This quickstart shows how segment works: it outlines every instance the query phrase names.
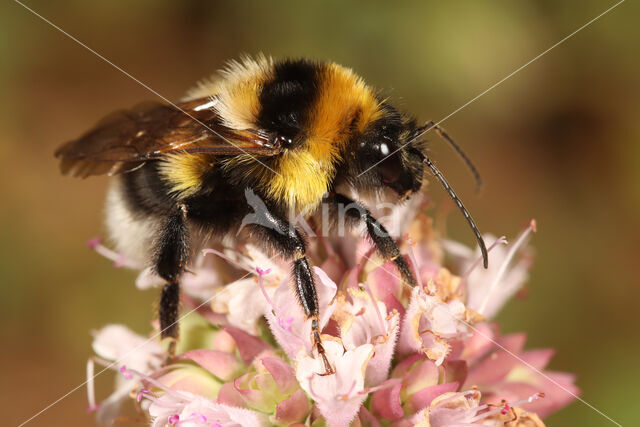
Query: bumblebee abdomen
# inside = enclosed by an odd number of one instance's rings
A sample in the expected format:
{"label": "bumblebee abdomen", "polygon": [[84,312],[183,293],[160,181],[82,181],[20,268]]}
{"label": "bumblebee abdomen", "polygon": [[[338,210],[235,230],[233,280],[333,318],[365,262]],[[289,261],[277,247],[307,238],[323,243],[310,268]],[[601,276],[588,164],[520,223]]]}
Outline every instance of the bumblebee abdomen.
{"label": "bumblebee abdomen", "polygon": [[223,235],[231,231],[249,210],[243,190],[227,181],[219,167],[211,163],[212,157],[206,155],[199,157],[195,155],[183,154],[169,157],[163,160],[148,162],[141,168],[115,177],[108,193],[106,207],[106,224],[109,235],[117,250],[127,258],[141,265],[147,265],[152,262],[153,253],[148,250],[154,246],[158,231],[162,228],[167,216],[179,206],[186,206],[189,226],[194,226],[197,235]]}
{"label": "bumblebee abdomen", "polygon": [[144,196],[127,188],[127,184],[122,174],[113,180],[108,191],[105,212],[106,216],[105,223],[109,238],[115,246],[116,250],[128,260],[141,266],[146,266],[151,262],[152,254],[149,250],[153,245],[154,238],[161,225],[162,217],[149,212],[147,202],[143,202]]}
{"label": "bumblebee abdomen", "polygon": [[140,215],[164,215],[168,209],[176,204],[176,199],[172,194],[170,185],[161,175],[159,161],[155,160],[146,163],[141,167],[130,172],[117,176],[116,179],[120,185],[120,191],[126,204],[133,213]]}

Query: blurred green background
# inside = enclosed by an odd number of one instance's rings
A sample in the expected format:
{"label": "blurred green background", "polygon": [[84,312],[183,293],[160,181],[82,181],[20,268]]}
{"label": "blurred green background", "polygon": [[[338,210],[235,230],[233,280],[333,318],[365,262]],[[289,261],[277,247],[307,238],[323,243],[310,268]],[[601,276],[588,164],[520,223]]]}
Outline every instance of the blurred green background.
{"label": "blurred green background", "polygon": [[[640,350],[638,324],[640,217],[640,71],[639,4],[629,0],[443,123],[479,166],[486,182],[482,198],[473,197],[473,181],[444,143],[433,137],[433,154],[484,230],[513,237],[533,217],[540,227],[533,240],[537,256],[526,298],[511,302],[499,317],[503,332],[528,331],[528,347],[554,347],[557,351],[551,369],[575,372],[585,400],[621,424],[636,425]],[[116,269],[84,246],[87,239],[102,232],[102,206],[107,179],[103,177],[83,181],[60,176],[52,152],[57,145],[80,134],[108,112],[155,96],[11,0],[0,4],[0,263],[0,326],[2,373],[0,404],[4,425],[17,425],[85,380],[85,360],[91,353],[89,331],[109,323],[123,323],[146,333],[157,294],[135,290],[132,273]],[[372,85],[385,89],[396,103],[422,120],[442,118],[615,3],[608,1],[315,2],[93,1],[26,1],[27,5],[169,99],[179,99],[187,88],[242,53],[329,59],[352,67]],[[80,388],[34,420],[33,425],[92,425],[94,416],[85,414],[86,392]],[[578,401],[547,420],[549,426],[599,426],[611,423]],[[448,219],[449,234],[471,244],[473,239],[457,213]],[[96,380],[104,393],[112,386],[110,373]],[[440,201],[443,193],[434,187],[432,194]]]}

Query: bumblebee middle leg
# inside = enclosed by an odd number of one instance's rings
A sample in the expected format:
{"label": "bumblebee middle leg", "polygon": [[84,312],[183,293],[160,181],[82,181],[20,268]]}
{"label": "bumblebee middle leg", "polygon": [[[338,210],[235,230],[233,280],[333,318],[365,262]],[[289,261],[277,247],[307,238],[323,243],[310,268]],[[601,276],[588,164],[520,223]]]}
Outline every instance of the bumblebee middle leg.
{"label": "bumblebee middle leg", "polygon": [[384,259],[393,261],[400,273],[404,281],[413,288],[417,283],[413,274],[406,260],[401,254],[399,249],[396,243],[381,223],[371,215],[370,211],[363,205],[341,194],[335,194],[332,198],[333,203],[338,210],[339,216],[343,216],[347,220],[353,223],[361,221],[365,223],[368,235],[374,244],[378,252]]}
{"label": "bumblebee middle leg", "polygon": [[328,360],[321,339],[319,321],[319,305],[313,275],[306,256],[306,243],[304,237],[296,228],[283,218],[270,212],[256,212],[256,223],[247,225],[252,231],[260,236],[271,246],[287,258],[293,260],[293,275],[296,294],[307,318],[311,320],[311,336],[313,345],[322,361],[325,369],[325,375],[331,374],[335,372]]}
{"label": "bumblebee middle leg", "polygon": [[166,218],[159,231],[156,243],[155,264],[155,271],[167,282],[163,287],[158,309],[160,324],[161,338],[169,337],[173,339],[169,349],[172,354],[179,333],[178,322],[180,293],[178,279],[188,261],[189,243],[188,229],[186,223],[186,206],[178,205]]}

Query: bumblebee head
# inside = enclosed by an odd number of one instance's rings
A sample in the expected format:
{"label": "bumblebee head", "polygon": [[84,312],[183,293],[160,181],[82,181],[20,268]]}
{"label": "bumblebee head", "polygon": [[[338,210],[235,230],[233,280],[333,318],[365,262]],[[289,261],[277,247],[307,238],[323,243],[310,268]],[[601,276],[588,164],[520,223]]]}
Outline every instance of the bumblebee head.
{"label": "bumblebee head", "polygon": [[404,198],[421,189],[424,170],[422,148],[421,144],[416,142],[407,144],[416,135],[416,126],[415,121],[400,113],[391,106],[383,104],[383,113],[380,118],[370,124],[365,131],[359,136],[355,158],[357,162],[356,169],[358,173],[356,186],[362,189],[388,188],[394,191],[400,198]]}
{"label": "bumblebee head", "polygon": [[488,255],[485,243],[475,223],[461,201],[443,175],[436,167],[427,155],[426,144],[420,137],[432,129],[447,141],[460,155],[476,178],[479,190],[482,183],[475,167],[460,148],[437,123],[429,122],[418,128],[415,121],[400,113],[392,107],[382,103],[382,115],[369,125],[359,138],[357,151],[355,154],[357,175],[352,180],[356,187],[364,191],[384,187],[392,189],[402,199],[421,189],[425,166],[440,183],[461,211],[475,235],[482,253],[485,269],[488,265]]}

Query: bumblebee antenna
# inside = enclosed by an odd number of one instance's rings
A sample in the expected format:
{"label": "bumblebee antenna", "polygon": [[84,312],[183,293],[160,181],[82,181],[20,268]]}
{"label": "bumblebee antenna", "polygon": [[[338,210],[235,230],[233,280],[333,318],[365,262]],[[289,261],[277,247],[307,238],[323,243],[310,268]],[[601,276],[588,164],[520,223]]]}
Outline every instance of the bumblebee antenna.
{"label": "bumblebee antenna", "polygon": [[469,157],[464,152],[460,146],[449,136],[445,130],[436,123],[431,120],[424,125],[416,130],[416,136],[411,140],[414,140],[428,131],[433,128],[441,138],[445,140],[454,150],[464,162],[476,181],[476,193],[480,192],[483,186],[483,182],[479,172]]}
{"label": "bumblebee antenna", "polygon": [[484,269],[488,267],[488,254],[485,243],[480,232],[471,216],[461,201],[440,171],[436,167],[426,155],[423,160],[423,161],[440,182],[451,198],[458,206],[469,225],[474,233],[481,250],[483,258]]}

